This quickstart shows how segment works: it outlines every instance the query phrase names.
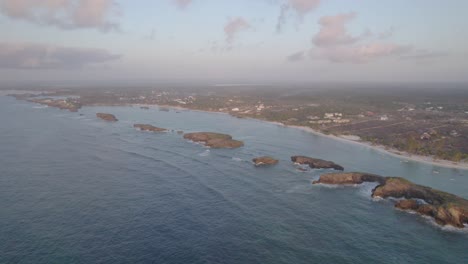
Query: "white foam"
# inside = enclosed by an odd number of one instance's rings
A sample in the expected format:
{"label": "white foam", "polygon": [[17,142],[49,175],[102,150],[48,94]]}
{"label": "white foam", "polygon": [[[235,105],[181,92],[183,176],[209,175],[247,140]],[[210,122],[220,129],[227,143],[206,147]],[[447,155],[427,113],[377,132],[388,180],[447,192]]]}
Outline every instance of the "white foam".
{"label": "white foam", "polygon": [[198,154],[198,155],[203,157],[211,155],[210,154],[210,150],[208,150],[210,149],[206,150],[203,152]]}
{"label": "white foam", "polygon": [[232,156],[232,160],[239,162],[243,161],[242,160],[241,158],[233,157]]}
{"label": "white foam", "polygon": [[457,233],[465,234],[468,235],[468,225],[466,224],[464,224],[464,228],[459,228],[449,225],[442,226],[442,225],[437,224],[437,223],[433,217],[417,214],[420,216],[424,218],[427,222],[431,224],[431,226],[435,227],[443,231]]}

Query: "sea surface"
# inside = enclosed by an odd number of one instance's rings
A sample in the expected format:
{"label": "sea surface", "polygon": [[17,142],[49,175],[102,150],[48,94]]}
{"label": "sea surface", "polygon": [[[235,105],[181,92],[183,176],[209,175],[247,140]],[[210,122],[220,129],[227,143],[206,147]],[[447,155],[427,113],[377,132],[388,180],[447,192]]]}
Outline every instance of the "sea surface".
{"label": "sea surface", "polygon": [[[335,161],[350,171],[362,171],[388,176],[402,176],[412,181],[468,198],[468,171],[439,167],[400,159],[363,146],[338,141],[303,131],[254,120],[236,118],[221,114],[181,110],[159,111],[157,107],[146,110],[135,107],[86,107],[75,113],[16,100],[10,97],[0,96],[0,263],[391,263],[468,263],[468,232],[435,225],[430,219],[394,209],[391,200],[373,200],[370,196],[374,184],[352,187],[330,187],[310,184],[326,169],[301,172],[289,160],[292,155],[306,155]],[[211,149],[185,140],[175,132],[157,134],[137,131],[131,126],[135,123],[146,123],[174,130],[226,132],[245,142],[245,147],[233,150]],[[255,168],[249,160],[261,155],[270,155],[281,159],[277,167]],[[114,113],[120,121],[116,123],[108,123],[95,117],[96,112]]]}

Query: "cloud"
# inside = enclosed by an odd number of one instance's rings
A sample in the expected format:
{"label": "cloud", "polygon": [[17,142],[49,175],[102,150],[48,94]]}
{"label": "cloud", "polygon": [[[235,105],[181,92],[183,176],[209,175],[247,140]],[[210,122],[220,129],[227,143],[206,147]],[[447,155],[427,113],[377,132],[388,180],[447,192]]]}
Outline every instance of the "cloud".
{"label": "cloud", "polygon": [[287,21],[287,17],[289,10],[293,11],[300,21],[305,15],[318,7],[321,1],[322,0],[285,0],[280,6],[280,13],[277,20],[276,31],[280,32],[282,28]]}
{"label": "cloud", "polygon": [[[311,51],[314,57],[323,58],[336,63],[367,63],[380,58],[391,57],[398,57],[409,56],[415,53],[415,49],[411,46],[379,41],[377,42],[373,41],[374,35],[370,30],[366,30],[361,35],[355,36],[349,33],[346,27],[346,25],[357,17],[356,13],[353,12],[349,13],[345,13],[332,16],[325,16],[319,19],[320,30],[312,39],[312,43],[314,47]],[[377,35],[376,37],[381,40],[390,37],[393,33],[393,28],[385,32]]]}
{"label": "cloud", "polygon": [[106,32],[119,29],[119,24],[110,20],[110,17],[118,15],[118,6],[114,0],[0,0],[0,12],[6,16],[13,19],[18,19],[42,25],[49,25],[64,29],[95,28],[103,32]]}
{"label": "cloud", "polygon": [[120,59],[122,55],[112,54],[103,49],[96,49],[69,47],[65,47],[48,45],[31,43],[8,43],[4,42],[0,44],[0,68],[23,69],[65,69],[80,68],[87,65],[103,63]]}
{"label": "cloud", "polygon": [[193,2],[191,1],[193,0],[172,0],[180,9],[184,9]]}
{"label": "cloud", "polygon": [[346,24],[351,21],[356,17],[356,13],[347,13],[343,14],[339,14],[335,16],[327,16],[320,18],[319,23],[321,27],[319,32],[314,36],[313,41],[315,45],[320,47],[325,46],[333,46],[338,45],[349,44],[354,43],[360,39],[358,37],[354,37],[349,34],[346,29]]}
{"label": "cloud", "polygon": [[320,0],[288,0],[288,2],[292,9],[293,9],[301,16],[303,16],[308,13],[317,8],[320,3]]}
{"label": "cloud", "polygon": [[319,55],[333,62],[338,63],[366,63],[374,59],[393,56],[399,56],[411,53],[414,49],[410,46],[405,46],[396,44],[388,43],[372,43],[368,44],[358,45],[333,47],[331,48],[319,49]]}
{"label": "cloud", "polygon": [[226,40],[228,44],[232,43],[235,39],[237,34],[242,31],[249,29],[251,26],[245,19],[241,17],[236,17],[238,18],[231,19],[227,22],[224,28],[224,31],[226,35]]}
{"label": "cloud", "polygon": [[290,62],[294,62],[301,61],[305,59],[305,52],[303,51],[298,51],[300,52],[296,52],[288,56],[287,56],[286,60]]}

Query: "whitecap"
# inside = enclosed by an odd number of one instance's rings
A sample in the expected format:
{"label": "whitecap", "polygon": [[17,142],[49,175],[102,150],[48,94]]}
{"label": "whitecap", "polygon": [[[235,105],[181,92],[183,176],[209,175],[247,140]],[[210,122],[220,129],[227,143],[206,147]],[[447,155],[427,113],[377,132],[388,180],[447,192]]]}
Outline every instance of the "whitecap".
{"label": "whitecap", "polygon": [[232,160],[239,162],[243,161],[242,160],[241,158],[233,157],[232,156]]}
{"label": "whitecap", "polygon": [[211,155],[210,154],[210,150],[206,150],[203,152],[198,154],[198,155],[203,157]]}

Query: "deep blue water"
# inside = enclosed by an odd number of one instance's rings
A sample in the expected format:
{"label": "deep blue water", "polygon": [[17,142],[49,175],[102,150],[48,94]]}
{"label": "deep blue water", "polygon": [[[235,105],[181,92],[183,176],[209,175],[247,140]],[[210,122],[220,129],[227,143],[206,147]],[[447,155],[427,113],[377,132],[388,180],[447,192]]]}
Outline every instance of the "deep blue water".
{"label": "deep blue water", "polygon": [[[290,155],[302,154],[332,160],[344,166],[349,171],[364,171],[389,176],[403,176],[413,181],[468,198],[468,172],[412,162],[404,163],[401,159],[361,146],[336,141],[302,131],[253,120],[239,119],[220,114],[186,111],[161,112],[156,109],[144,110],[137,107],[86,107],[76,114],[0,96],[0,263],[468,263],[468,232],[439,227],[423,217],[395,210],[390,200],[373,201],[369,196],[373,185],[334,188],[310,185],[323,171],[299,172],[289,160]],[[211,150],[185,140],[176,133],[153,134],[137,131],[131,126],[135,123],[147,123],[176,130],[226,132],[245,142],[245,147],[233,150]],[[249,161],[259,155],[271,155],[281,160],[279,165],[269,168],[255,168]],[[112,124],[96,119],[95,112],[114,113],[121,121]]]}

